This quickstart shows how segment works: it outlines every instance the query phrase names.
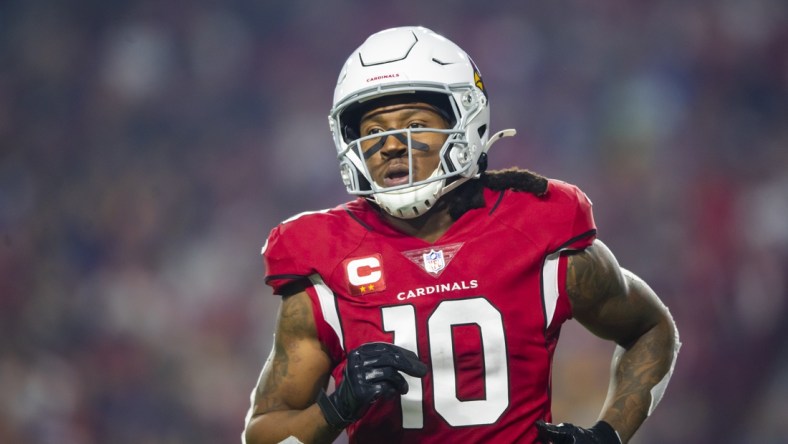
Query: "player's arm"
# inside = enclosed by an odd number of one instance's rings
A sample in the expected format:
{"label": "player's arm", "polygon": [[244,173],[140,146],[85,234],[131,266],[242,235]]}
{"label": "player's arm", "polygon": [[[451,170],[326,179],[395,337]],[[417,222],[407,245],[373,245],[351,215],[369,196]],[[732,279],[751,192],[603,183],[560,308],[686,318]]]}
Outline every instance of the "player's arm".
{"label": "player's arm", "polygon": [[302,291],[283,298],[279,311],[273,349],[264,367],[254,395],[251,418],[247,424],[244,434],[246,444],[278,443],[292,435],[304,443],[332,443],[341,431],[329,426],[315,401],[327,385],[331,367],[331,361],[318,339],[309,295]]}
{"label": "player's arm", "polygon": [[614,341],[618,344],[613,360],[609,391],[599,419],[611,425],[620,436],[622,442],[627,442],[651,412],[659,401],[672,371],[679,345],[677,328],[667,308],[647,284],[631,272],[621,268],[611,251],[598,239],[590,247],[569,257],[567,273],[567,290],[574,317],[591,332],[600,337]]}

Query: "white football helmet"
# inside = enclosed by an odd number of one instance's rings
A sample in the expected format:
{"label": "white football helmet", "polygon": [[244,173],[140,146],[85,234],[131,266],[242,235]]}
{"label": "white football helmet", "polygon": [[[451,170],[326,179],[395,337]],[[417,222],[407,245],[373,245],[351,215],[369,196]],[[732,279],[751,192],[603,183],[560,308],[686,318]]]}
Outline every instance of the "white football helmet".
{"label": "white football helmet", "polygon": [[[329,122],[338,154],[342,180],[350,194],[367,196],[388,213],[399,218],[414,218],[427,212],[440,197],[479,173],[480,160],[493,141],[515,133],[512,129],[496,134],[489,143],[489,111],[487,94],[478,70],[469,56],[453,42],[423,27],[401,27],[381,31],[370,36],[348,59],[340,72],[329,117]],[[428,128],[392,130],[362,138],[358,137],[359,109],[367,107],[377,98],[412,94],[413,98],[408,100],[430,103],[443,112],[453,128],[447,129]],[[385,187],[375,183],[371,176],[361,149],[361,142],[370,139],[378,139],[392,134],[401,140],[407,139],[409,172],[409,182],[397,186]],[[437,132],[447,134],[447,139],[440,151],[440,165],[427,179],[418,181],[414,179],[412,158],[413,134],[420,132]]]}

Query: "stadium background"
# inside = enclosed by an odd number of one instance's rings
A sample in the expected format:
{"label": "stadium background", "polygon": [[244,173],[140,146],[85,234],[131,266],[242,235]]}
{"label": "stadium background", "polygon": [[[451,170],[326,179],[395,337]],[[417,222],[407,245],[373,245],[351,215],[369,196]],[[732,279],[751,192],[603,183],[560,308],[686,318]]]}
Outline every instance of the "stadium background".
{"label": "stadium background", "polygon": [[[778,443],[788,437],[788,302],[788,3],[780,0],[622,1],[344,1],[11,1],[0,4],[0,443],[237,443],[250,392],[270,345],[277,301],[263,283],[259,250],[268,232],[278,221],[302,211],[333,206],[347,199],[339,178],[326,120],[336,76],[346,56],[370,33],[391,26],[422,24],[449,36],[474,56],[491,94],[493,130],[517,127],[518,137],[500,142],[491,152],[492,167],[516,165],[581,185],[594,202],[600,237],[612,247],[621,263],[645,278],[669,304],[681,330],[683,347],[673,380],[660,407],[633,443]],[[556,418],[586,425],[594,420],[604,394],[611,346],[586,335],[573,323],[565,329],[556,365],[554,410]]]}

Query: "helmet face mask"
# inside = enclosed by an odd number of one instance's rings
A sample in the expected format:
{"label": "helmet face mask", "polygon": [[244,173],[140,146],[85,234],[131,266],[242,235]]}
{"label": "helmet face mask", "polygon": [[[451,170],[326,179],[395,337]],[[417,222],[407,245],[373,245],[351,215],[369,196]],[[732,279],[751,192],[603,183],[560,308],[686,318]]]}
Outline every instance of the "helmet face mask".
{"label": "helmet face mask", "polygon": [[[401,218],[413,218],[426,213],[442,195],[479,173],[478,161],[484,150],[488,138],[489,114],[487,99],[478,71],[469,57],[453,43],[427,29],[418,27],[388,29],[374,34],[350,56],[342,70],[335,92],[334,105],[329,116],[329,121],[337,151],[343,183],[350,194],[368,197],[391,215]],[[452,128],[412,128],[392,129],[364,137],[359,137],[360,118],[364,111],[391,102],[397,103],[426,102],[435,107]],[[386,188],[374,181],[361,146],[384,141],[386,137],[395,137],[407,146],[408,182]],[[445,134],[446,139],[438,152],[438,167],[424,179],[416,180],[413,167],[414,148],[419,155],[420,137],[426,132]]]}

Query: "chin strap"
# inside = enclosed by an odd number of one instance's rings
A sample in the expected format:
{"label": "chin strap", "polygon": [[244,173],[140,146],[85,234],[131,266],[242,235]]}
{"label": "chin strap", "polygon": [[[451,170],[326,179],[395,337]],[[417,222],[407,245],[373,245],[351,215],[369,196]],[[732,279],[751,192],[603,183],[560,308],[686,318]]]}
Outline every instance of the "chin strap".
{"label": "chin strap", "polygon": [[515,129],[506,129],[498,132],[491,136],[487,143],[485,145],[482,152],[485,153],[491,148],[492,144],[505,137],[511,137],[517,134]]}
{"label": "chin strap", "polygon": [[478,164],[478,169],[474,177],[478,178],[486,171],[488,164],[488,160],[487,151],[491,148],[492,144],[505,137],[510,137],[516,134],[516,129],[507,129],[498,132],[493,135],[484,146],[482,151],[479,157]]}

